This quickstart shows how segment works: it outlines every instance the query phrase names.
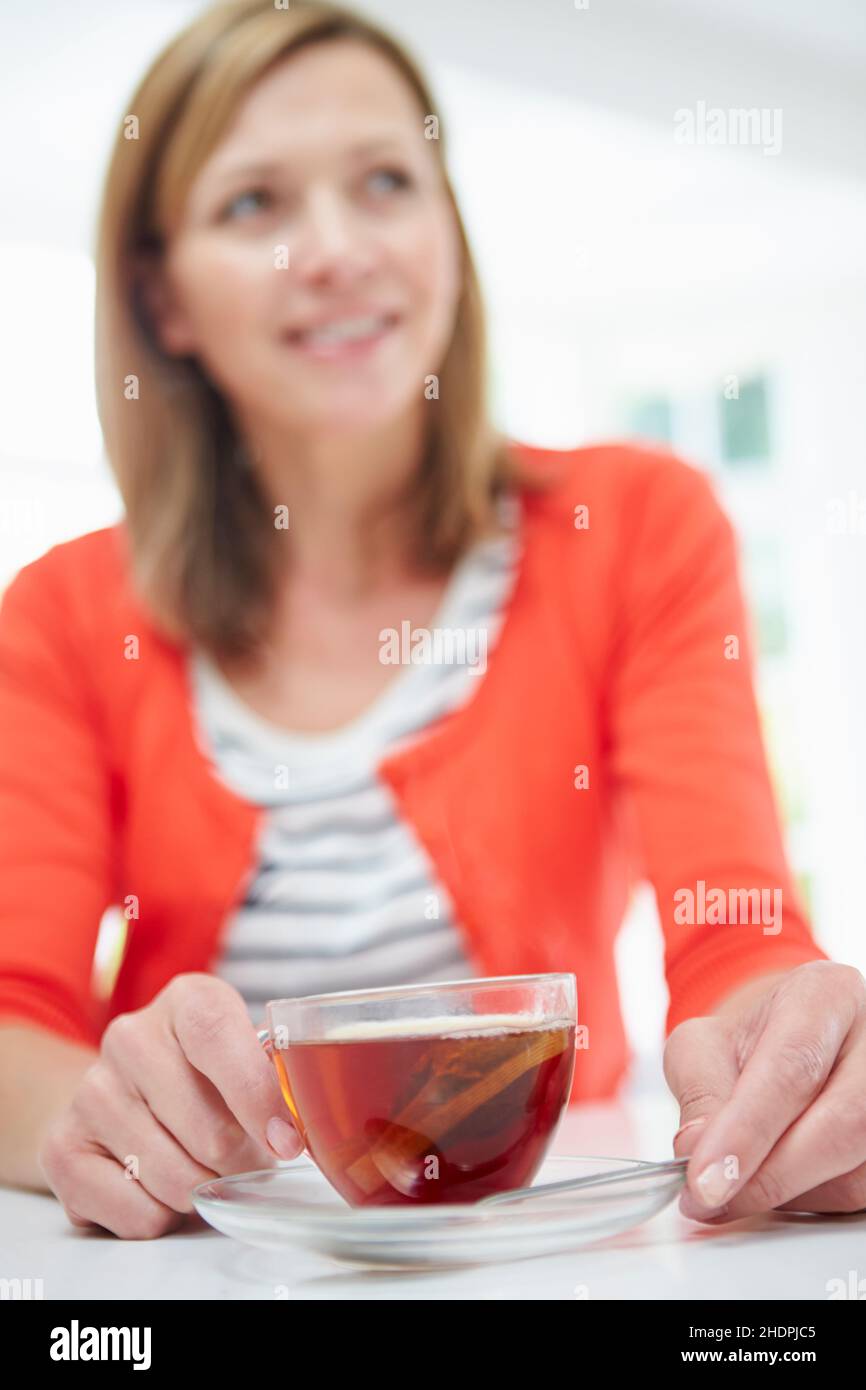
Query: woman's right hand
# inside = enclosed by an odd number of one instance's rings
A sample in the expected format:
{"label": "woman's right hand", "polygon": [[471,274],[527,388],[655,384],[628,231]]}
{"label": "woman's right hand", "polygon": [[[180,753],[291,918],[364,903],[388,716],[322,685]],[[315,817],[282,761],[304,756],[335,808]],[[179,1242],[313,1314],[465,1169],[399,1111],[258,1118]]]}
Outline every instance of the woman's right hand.
{"label": "woman's right hand", "polygon": [[[68,1105],[47,1129],[38,1154],[40,1169],[74,1225],[98,1225],[126,1239],[150,1239],[176,1229],[193,1209],[190,1193],[196,1185],[214,1177],[272,1166],[276,1156],[287,1159],[299,1155],[304,1147],[283,1100],[273,1065],[259,1042],[240,994],[223,980],[205,973],[177,975],[146,1008],[116,1016],[104,1030],[98,1058],[83,1076]],[[268,1125],[274,1116],[283,1120],[285,1145],[271,1149],[267,1139],[279,1141],[280,1126]]]}

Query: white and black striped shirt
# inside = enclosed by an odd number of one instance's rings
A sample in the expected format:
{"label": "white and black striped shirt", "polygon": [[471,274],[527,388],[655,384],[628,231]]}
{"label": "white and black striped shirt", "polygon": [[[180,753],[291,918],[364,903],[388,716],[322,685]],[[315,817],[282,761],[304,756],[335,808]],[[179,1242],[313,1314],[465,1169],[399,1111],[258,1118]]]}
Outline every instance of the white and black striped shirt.
{"label": "white and black striped shirt", "polygon": [[266,810],[244,899],[227,924],[213,972],[237,988],[257,1021],[267,1000],[324,992],[474,977],[479,971],[466,954],[447,890],[437,881],[427,853],[399,815],[390,788],[375,775],[381,757],[410,742],[433,721],[471,699],[486,664],[478,655],[492,651],[517,573],[521,549],[518,500],[510,496],[499,504],[504,533],[475,544],[456,566],[429,632],[468,634],[470,639],[428,663],[405,665],[367,709],[349,724],[322,734],[294,734],[270,723],[247,706],[200,651],[193,651],[190,670],[199,745],[227,786]]}

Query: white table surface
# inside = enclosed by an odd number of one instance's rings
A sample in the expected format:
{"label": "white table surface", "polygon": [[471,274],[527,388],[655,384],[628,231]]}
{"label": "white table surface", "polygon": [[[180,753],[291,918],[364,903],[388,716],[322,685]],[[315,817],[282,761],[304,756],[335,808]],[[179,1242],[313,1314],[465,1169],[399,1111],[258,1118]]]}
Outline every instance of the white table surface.
{"label": "white table surface", "polygon": [[[866,1276],[866,1217],[774,1213],[715,1228],[686,1220],[674,1204],[642,1225],[585,1250],[488,1267],[419,1273],[356,1269],[306,1251],[274,1252],[247,1247],[214,1231],[193,1214],[188,1229],[151,1241],[123,1241],[108,1233],[72,1227],[58,1202],[50,1196],[0,1187],[0,1278],[41,1278],[44,1298],[143,1300],[226,1299],[673,1299],[828,1299],[828,1280]],[[677,1126],[677,1107],[664,1087],[647,1093],[625,1090],[619,1102],[572,1107],[561,1121],[551,1152],[659,1159],[672,1157],[671,1140]]]}

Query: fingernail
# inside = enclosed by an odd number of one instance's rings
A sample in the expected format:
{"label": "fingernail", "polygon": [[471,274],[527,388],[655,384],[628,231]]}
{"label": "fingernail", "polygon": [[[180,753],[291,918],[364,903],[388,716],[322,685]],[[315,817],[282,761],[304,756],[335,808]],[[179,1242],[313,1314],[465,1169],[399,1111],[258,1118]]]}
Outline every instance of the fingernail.
{"label": "fingernail", "polygon": [[674,1136],[672,1143],[675,1145],[677,1140],[684,1132],[693,1127],[705,1124],[707,1121],[707,1117],[703,1116],[688,1121],[682,1125],[680,1127]]}
{"label": "fingernail", "polygon": [[295,1129],[279,1117],[270,1117],[266,1127],[266,1136],[269,1144],[279,1158],[288,1159],[298,1156],[299,1148],[299,1137]]}
{"label": "fingernail", "polygon": [[689,1191],[685,1190],[681,1195],[679,1202],[679,1210],[684,1217],[694,1220],[705,1220],[725,1215],[729,1207],[725,1205],[717,1209],[708,1208],[696,1202]]}
{"label": "fingernail", "polygon": [[717,1207],[723,1205],[736,1185],[736,1180],[726,1176],[724,1161],[716,1160],[707,1165],[698,1176],[695,1183],[695,1190],[699,1198],[708,1207]]}

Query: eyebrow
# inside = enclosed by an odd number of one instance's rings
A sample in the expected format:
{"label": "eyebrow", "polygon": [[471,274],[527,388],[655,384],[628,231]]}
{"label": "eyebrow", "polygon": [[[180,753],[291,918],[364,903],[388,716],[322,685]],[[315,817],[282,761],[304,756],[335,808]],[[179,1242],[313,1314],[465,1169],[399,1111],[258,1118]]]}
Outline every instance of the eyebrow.
{"label": "eyebrow", "polygon": [[[215,178],[220,184],[238,177],[263,177],[278,172],[282,166],[278,163],[271,161],[255,161],[251,163],[240,163],[233,166],[227,165]],[[392,135],[385,135],[354,144],[348,152],[350,156],[357,157],[400,145],[399,137]]]}

